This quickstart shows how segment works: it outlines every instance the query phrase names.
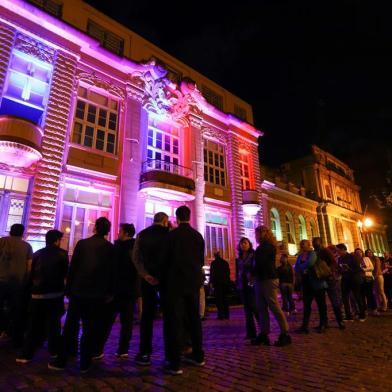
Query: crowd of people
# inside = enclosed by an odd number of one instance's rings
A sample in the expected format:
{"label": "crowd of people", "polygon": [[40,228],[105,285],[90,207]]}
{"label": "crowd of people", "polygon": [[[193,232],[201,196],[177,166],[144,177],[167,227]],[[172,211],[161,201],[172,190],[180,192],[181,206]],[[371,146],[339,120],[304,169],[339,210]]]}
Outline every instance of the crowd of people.
{"label": "crowd of people", "polygon": [[[0,339],[11,339],[17,353],[16,361],[21,364],[29,363],[44,341],[48,341],[49,369],[61,371],[66,368],[68,360],[80,353],[80,372],[86,373],[95,361],[104,358],[104,349],[117,316],[121,322],[116,357],[127,360],[132,336],[134,308],[138,298],[142,298],[139,349],[135,359],[136,365],[149,366],[153,347],[154,321],[159,304],[163,318],[163,338],[166,369],[172,375],[182,374],[181,361],[197,366],[205,366],[202,338],[202,319],[204,315],[204,279],[203,270],[205,250],[203,236],[190,226],[191,212],[187,206],[181,206],[176,210],[177,228],[172,227],[166,214],[162,212],[156,214],[152,225],[141,231],[136,238],[133,224],[125,223],[120,225],[118,238],[113,244],[107,239],[111,229],[111,222],[102,216],[95,221],[94,236],[78,241],[69,262],[67,252],[61,248],[62,232],[50,229],[46,234],[46,246],[34,253],[30,245],[23,240],[24,228],[22,224],[13,224],[8,237],[0,238]],[[382,261],[369,250],[356,249],[354,253],[348,253],[344,243],[324,248],[320,238],[301,241],[299,255],[293,268],[287,254],[279,250],[275,237],[268,227],[260,226],[255,231],[258,246],[255,250],[249,238],[242,238],[239,243],[236,264],[236,285],[244,307],[246,338],[254,345],[270,345],[270,312],[279,324],[280,334],[274,345],[280,347],[292,344],[287,317],[297,311],[293,295],[296,289],[301,293],[304,305],[302,326],[296,332],[308,334],[312,302],[316,301],[320,321],[317,330],[322,334],[328,327],[326,296],[331,303],[338,326],[342,329],[357,316],[363,322],[369,312],[375,315],[387,311],[392,299],[392,260],[387,253]],[[210,280],[214,289],[219,319],[228,320],[230,315],[227,294],[230,281],[230,266],[217,251],[210,268]],[[63,327],[61,321],[65,311],[64,296],[68,299],[67,311]],[[81,325],[82,329],[79,349],[79,330]],[[278,299],[280,290],[282,305]],[[277,267],[277,256],[281,261]]]}

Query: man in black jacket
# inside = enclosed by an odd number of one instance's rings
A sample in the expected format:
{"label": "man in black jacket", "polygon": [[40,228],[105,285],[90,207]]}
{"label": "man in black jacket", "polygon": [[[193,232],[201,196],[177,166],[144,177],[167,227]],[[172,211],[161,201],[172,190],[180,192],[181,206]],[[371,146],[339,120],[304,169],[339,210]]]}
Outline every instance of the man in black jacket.
{"label": "man in black jacket", "polygon": [[228,295],[230,287],[230,268],[228,262],[221,257],[219,251],[216,251],[214,255],[215,257],[211,264],[210,269],[211,284],[214,290],[218,315],[218,320],[229,320],[229,310]]}
{"label": "man in black jacket", "polygon": [[136,298],[139,296],[140,286],[140,280],[132,259],[132,254],[135,241],[134,237],[135,233],[135,228],[133,224],[123,223],[120,227],[118,238],[115,242],[115,250],[117,266],[116,271],[115,296],[113,301],[108,308],[108,327],[105,333],[101,351],[103,354],[103,347],[109,336],[117,315],[119,315],[121,327],[117,351],[116,356],[121,359],[127,359],[130,341],[132,336],[133,322],[133,315]]}
{"label": "man in black jacket", "polygon": [[17,363],[26,363],[30,362],[36,349],[45,337],[45,331],[48,335],[48,345],[49,353],[53,356],[57,355],[60,349],[61,329],[61,318],[64,312],[64,283],[68,268],[68,256],[66,251],[60,248],[61,239],[64,234],[57,230],[49,230],[46,234],[46,247],[39,250],[33,254],[31,274],[31,299],[29,309],[29,322],[23,349],[21,354],[16,360]]}
{"label": "man in black jacket", "polygon": [[165,272],[162,284],[165,296],[164,313],[164,319],[166,334],[167,359],[169,363],[168,370],[172,375],[182,374],[180,367],[180,357],[183,344],[182,338],[185,319],[189,321],[189,329],[192,345],[192,354],[185,356],[186,361],[197,366],[204,366],[204,353],[202,349],[202,330],[199,312],[199,305],[200,283],[202,279],[202,267],[204,263],[204,240],[200,233],[193,229],[190,225],[190,208],[181,205],[176,211],[178,227],[168,234],[165,268]]}
{"label": "man in black jacket", "polygon": [[[93,356],[97,346],[102,340],[103,333],[102,329],[105,325],[102,319],[102,315],[105,311],[105,307],[113,300],[115,277],[115,261],[114,246],[104,237],[109,234],[111,225],[110,220],[100,216],[95,223],[95,234],[87,239],[80,240],[75,247],[70,266],[66,289],[66,293],[69,297],[69,302],[67,318],[82,319],[83,332],[80,347],[80,368],[82,373],[87,372],[91,366]],[[48,365],[51,370],[63,370],[66,364],[69,349],[73,343],[73,329],[74,323],[66,320],[62,338],[62,347],[59,357]]]}
{"label": "man in black jacket", "polygon": [[140,342],[139,353],[135,356],[135,361],[138,365],[145,366],[150,365],[150,356],[152,352],[153,322],[156,313],[158,302],[159,283],[162,277],[165,245],[169,231],[168,226],[168,215],[162,212],[160,212],[154,215],[154,221],[153,225],[143,230],[138,235],[134,247],[132,260],[140,276],[143,278],[141,282],[142,306],[142,313],[140,325]]}

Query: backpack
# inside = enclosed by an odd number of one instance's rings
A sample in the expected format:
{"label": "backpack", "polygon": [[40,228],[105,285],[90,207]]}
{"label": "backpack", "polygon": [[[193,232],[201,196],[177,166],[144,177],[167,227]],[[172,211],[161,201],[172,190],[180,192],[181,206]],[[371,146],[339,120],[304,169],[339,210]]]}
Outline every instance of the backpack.
{"label": "backpack", "polygon": [[319,280],[325,280],[331,277],[332,276],[332,272],[330,267],[329,267],[327,263],[318,256],[316,261],[312,268],[313,273],[315,278]]}

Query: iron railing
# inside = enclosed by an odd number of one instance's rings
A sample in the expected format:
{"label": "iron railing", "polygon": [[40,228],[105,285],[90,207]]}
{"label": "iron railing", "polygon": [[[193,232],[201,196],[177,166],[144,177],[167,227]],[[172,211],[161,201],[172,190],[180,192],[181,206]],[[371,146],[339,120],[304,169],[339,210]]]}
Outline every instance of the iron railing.
{"label": "iron railing", "polygon": [[153,159],[149,159],[142,163],[142,174],[151,171],[159,171],[166,172],[193,179],[193,170],[190,168],[162,160]]}

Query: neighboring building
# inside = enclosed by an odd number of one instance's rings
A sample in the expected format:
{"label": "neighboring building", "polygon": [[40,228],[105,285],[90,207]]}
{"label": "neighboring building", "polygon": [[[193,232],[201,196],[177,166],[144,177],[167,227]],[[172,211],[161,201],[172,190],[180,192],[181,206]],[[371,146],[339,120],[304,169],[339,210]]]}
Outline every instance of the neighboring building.
{"label": "neighboring building", "polygon": [[254,227],[262,222],[258,142],[261,132],[254,128],[251,106],[126,28],[79,0],[60,2],[52,0],[43,1],[0,0],[0,235],[6,235],[12,223],[23,222],[27,227],[27,237],[35,249],[41,245],[46,231],[54,227],[64,232],[63,247],[72,252],[77,241],[91,234],[95,218],[106,215],[113,223],[111,238],[115,237],[119,222],[134,222],[138,231],[150,224],[155,212],[164,211],[174,220],[176,207],[185,203],[192,209],[194,226],[205,235],[207,258],[211,258],[214,250],[221,250],[223,256],[233,262],[236,244],[242,235],[254,236]]}
{"label": "neighboring building", "polygon": [[291,255],[295,254],[300,240],[306,238],[310,239],[316,235],[321,237],[325,245],[341,243],[345,243],[351,252],[357,247],[370,248],[379,255],[388,250],[386,235],[386,227],[379,223],[376,218],[372,217],[373,225],[367,227],[369,217],[364,216],[361,205],[359,194],[360,188],[355,183],[352,169],[332,155],[316,146],[312,146],[311,153],[305,157],[285,163],[277,170],[262,168],[263,209],[266,220],[276,232],[277,239],[282,240]]}

